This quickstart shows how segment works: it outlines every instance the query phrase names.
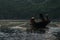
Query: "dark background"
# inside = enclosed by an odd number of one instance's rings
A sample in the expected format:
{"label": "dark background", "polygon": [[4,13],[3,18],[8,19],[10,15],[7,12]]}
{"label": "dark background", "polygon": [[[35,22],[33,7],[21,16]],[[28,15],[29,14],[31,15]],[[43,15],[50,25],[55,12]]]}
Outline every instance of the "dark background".
{"label": "dark background", "polygon": [[50,17],[53,19],[59,19],[60,17],[60,0],[0,0],[0,19],[30,19],[32,16],[39,17],[37,16],[41,13],[45,14],[48,13],[49,14],[49,18]]}

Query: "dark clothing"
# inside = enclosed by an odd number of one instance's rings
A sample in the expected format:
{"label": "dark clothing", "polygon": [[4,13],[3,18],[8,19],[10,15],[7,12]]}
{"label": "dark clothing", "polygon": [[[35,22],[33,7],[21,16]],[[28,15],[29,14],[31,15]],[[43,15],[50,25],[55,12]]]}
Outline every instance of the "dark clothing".
{"label": "dark clothing", "polygon": [[45,19],[43,15],[44,14],[40,14],[40,19],[43,21],[39,22],[35,22],[35,19],[31,19],[31,22],[30,20],[32,27],[32,29],[35,30],[45,29],[47,24],[51,21],[48,19],[48,16],[46,16],[46,21]]}
{"label": "dark clothing", "polygon": [[36,26],[38,28],[46,28],[46,26],[48,23],[48,21],[45,21],[41,22],[36,23],[35,27]]}
{"label": "dark clothing", "polygon": [[33,31],[34,30],[38,30],[47,28],[46,25],[51,21],[42,21],[40,22],[35,22],[32,26]]}

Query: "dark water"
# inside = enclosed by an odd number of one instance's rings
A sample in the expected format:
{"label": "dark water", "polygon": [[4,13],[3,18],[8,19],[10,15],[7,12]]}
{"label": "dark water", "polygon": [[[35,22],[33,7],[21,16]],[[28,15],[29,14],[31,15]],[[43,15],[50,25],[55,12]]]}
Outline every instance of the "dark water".
{"label": "dark water", "polygon": [[51,30],[48,32],[47,30],[46,33],[42,34],[38,33],[34,33],[33,31],[33,33],[29,32],[29,34],[27,31],[23,31],[16,29],[0,29],[0,40],[55,40],[55,36],[52,35],[51,32],[49,32],[52,30],[48,29]]}

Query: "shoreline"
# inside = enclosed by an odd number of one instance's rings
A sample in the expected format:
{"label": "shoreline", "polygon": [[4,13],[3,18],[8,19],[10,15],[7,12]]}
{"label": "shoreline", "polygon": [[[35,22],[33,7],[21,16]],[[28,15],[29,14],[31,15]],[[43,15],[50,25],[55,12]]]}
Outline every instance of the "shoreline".
{"label": "shoreline", "polygon": [[15,20],[9,19],[11,20],[7,19],[4,19],[6,20],[0,20],[0,22],[3,21],[30,21],[28,20],[24,20],[26,19],[22,20],[24,19],[17,20]]}

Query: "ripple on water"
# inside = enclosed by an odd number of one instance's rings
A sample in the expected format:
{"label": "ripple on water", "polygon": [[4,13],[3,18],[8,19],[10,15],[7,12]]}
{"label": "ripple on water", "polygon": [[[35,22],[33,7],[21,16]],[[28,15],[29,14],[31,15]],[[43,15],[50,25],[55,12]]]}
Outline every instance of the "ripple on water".
{"label": "ripple on water", "polygon": [[7,30],[10,31],[15,31],[11,33],[9,32],[10,33],[2,32],[1,30],[0,35],[0,40],[45,40],[49,39],[49,36],[50,38],[51,36],[50,40],[53,40],[51,38],[55,36],[51,35],[53,34],[47,33],[43,34],[35,33],[30,33],[32,32],[27,33],[26,31],[22,31],[16,29],[12,30]]}

